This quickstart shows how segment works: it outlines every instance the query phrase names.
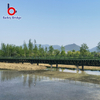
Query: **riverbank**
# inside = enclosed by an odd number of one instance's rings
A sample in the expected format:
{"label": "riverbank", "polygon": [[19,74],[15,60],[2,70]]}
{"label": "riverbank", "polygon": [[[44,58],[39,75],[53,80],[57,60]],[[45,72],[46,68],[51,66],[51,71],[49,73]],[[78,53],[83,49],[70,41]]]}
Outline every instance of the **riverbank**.
{"label": "riverbank", "polygon": [[[48,68],[46,67],[51,67],[51,65],[50,64],[46,64],[40,63],[38,66],[35,62],[35,64],[25,63],[21,64],[23,63],[1,63],[0,61],[0,69],[5,69],[18,70],[42,70]],[[94,66],[84,66],[84,70],[91,70],[94,71],[92,70],[99,71],[100,71],[100,67]],[[72,69],[76,69],[76,66],[74,65],[66,65],[58,64],[58,68],[63,68]],[[57,68],[56,67],[55,63],[54,65],[52,65],[53,68]],[[79,69],[82,70],[82,66],[79,66]]]}
{"label": "riverbank", "polygon": [[[72,73],[68,72],[64,73],[66,72],[53,71],[52,69],[48,70],[44,70],[46,69],[46,65],[47,66],[51,67],[50,66],[49,64],[42,64],[36,65],[38,64],[23,63],[24,64],[20,63],[0,63],[0,69],[11,70],[16,70],[24,74],[24,73],[27,74],[25,73],[30,74],[32,74],[40,76],[44,76],[52,78],[68,79],[71,80],[78,81],[87,82],[91,83],[100,84],[100,75],[89,75],[84,73],[84,71],[81,72],[83,73]],[[76,68],[76,66],[70,65],[58,65],[59,67],[66,68]],[[85,66],[85,69],[88,68],[92,69],[95,68],[95,67],[93,67]],[[56,67],[56,65],[53,65],[53,67]],[[97,68],[99,69],[99,67],[96,67]]]}
{"label": "riverbank", "polygon": [[[35,62],[35,64],[25,63],[21,64],[23,63],[1,63],[0,61],[0,69],[5,69],[18,70],[42,70],[47,68],[48,66],[50,69],[51,65],[50,64],[46,64],[40,63],[38,66]],[[58,64],[58,68],[63,68],[72,69],[76,69],[76,66],[74,65],[68,65]],[[91,70],[100,71],[100,67],[94,66],[84,66],[84,70]],[[55,63],[54,65],[52,65],[53,68],[57,68],[56,67]],[[82,68],[82,66],[79,66],[80,71]]]}
{"label": "riverbank", "polygon": [[19,71],[24,70],[28,71],[29,70],[42,70],[46,69],[46,67],[42,65],[39,65],[27,63],[22,63],[24,64],[20,63],[0,63],[0,69],[11,70],[18,70]]}
{"label": "riverbank", "polygon": [[[100,67],[98,66],[84,66],[84,70],[94,70],[92,71],[96,70],[94,71],[100,71]],[[58,64],[58,68],[65,68],[72,69],[76,69],[76,66],[74,65],[68,65]],[[47,64],[40,64],[38,65],[49,67],[51,67],[51,65]],[[53,68],[57,68],[56,67],[55,63],[54,65],[52,65]],[[79,69],[82,70],[82,66],[79,66]]]}

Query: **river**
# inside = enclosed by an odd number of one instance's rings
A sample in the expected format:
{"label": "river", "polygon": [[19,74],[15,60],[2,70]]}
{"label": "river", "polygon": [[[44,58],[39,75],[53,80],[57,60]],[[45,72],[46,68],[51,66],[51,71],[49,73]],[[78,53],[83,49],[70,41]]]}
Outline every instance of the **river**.
{"label": "river", "polygon": [[66,79],[54,78],[43,76],[38,75],[34,74],[34,71],[30,73],[24,72],[26,73],[22,72],[9,70],[0,70],[0,100],[100,100],[100,85],[98,84],[88,83],[86,82],[74,81]]}

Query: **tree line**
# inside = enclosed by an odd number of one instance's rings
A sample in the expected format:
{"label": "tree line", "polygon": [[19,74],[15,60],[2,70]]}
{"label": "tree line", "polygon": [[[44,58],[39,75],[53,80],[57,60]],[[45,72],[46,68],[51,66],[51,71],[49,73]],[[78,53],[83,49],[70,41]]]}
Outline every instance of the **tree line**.
{"label": "tree line", "polygon": [[24,42],[22,46],[17,46],[9,44],[1,43],[0,56],[1,57],[100,57],[100,42],[99,42],[97,47],[98,51],[99,52],[90,52],[88,49],[90,48],[86,45],[88,44],[83,43],[81,46],[79,51],[72,50],[72,51],[65,52],[65,50],[64,46],[61,46],[61,51],[57,50],[59,49],[54,49],[53,46],[49,46],[49,50],[46,46],[44,49],[41,45],[41,43],[38,47],[36,44],[36,40],[34,40],[34,44],[31,40],[30,38],[28,44],[28,46],[24,40]]}

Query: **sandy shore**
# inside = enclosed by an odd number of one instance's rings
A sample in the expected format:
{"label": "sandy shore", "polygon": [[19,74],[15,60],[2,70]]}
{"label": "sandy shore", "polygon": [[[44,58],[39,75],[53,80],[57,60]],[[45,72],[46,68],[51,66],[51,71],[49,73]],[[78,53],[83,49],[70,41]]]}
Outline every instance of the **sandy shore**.
{"label": "sandy shore", "polygon": [[[65,68],[76,69],[76,66],[74,65],[66,65],[58,64],[58,68]],[[100,67],[94,66],[84,66],[84,69],[87,70],[100,70]],[[51,67],[51,65],[47,64],[38,64],[44,66]],[[82,69],[82,66],[79,66],[79,69]],[[52,65],[52,67],[56,67],[56,65]]]}
{"label": "sandy shore", "polygon": [[[23,63],[1,63],[0,61],[0,69],[7,69],[20,70],[42,70],[47,68],[45,67],[51,67],[52,66],[50,65],[48,64],[44,64],[40,63],[39,65],[35,64],[25,63],[21,64]],[[76,69],[76,66],[74,65],[66,65],[58,64],[58,68],[65,68]],[[100,70],[100,67],[94,66],[84,66],[84,69],[87,70]],[[82,69],[82,66],[79,66],[79,69]],[[52,65],[53,68],[54,67],[56,67],[56,65]]]}
{"label": "sandy shore", "polygon": [[0,63],[0,69],[5,69],[16,70],[20,70],[18,71],[23,70],[42,70],[46,69],[46,67],[42,65],[39,65],[27,63],[21,64],[23,63]]}

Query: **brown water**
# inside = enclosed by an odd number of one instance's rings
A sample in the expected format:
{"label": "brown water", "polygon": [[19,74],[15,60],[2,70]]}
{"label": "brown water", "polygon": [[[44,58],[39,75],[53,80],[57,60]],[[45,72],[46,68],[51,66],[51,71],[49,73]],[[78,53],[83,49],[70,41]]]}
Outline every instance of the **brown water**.
{"label": "brown water", "polygon": [[50,78],[48,77],[35,75],[34,72],[29,73],[25,72],[26,73],[15,71],[5,70],[1,70],[0,73],[0,100],[100,100],[100,85],[90,83],[75,81],[66,80],[57,78]]}

